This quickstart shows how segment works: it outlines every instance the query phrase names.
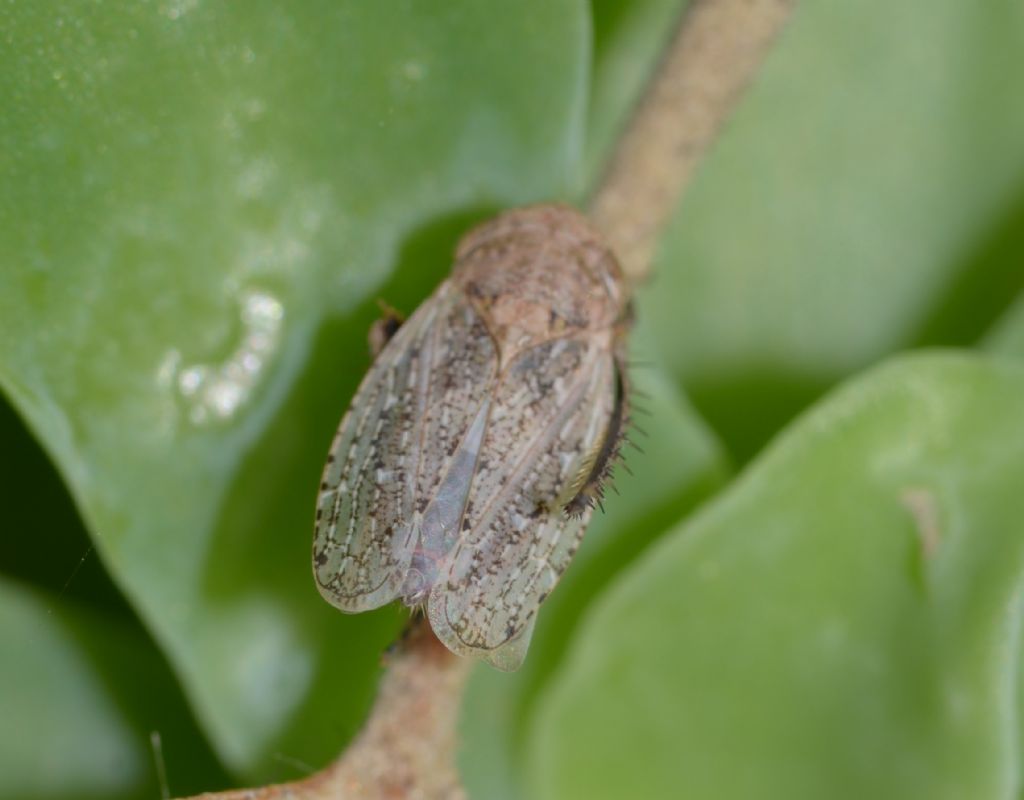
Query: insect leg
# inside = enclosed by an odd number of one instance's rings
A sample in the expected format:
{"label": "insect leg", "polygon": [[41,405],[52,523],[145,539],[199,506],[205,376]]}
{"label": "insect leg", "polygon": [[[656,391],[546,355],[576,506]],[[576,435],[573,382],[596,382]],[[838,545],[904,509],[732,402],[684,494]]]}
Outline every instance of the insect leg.
{"label": "insect leg", "polygon": [[368,341],[372,357],[376,358],[405,321],[405,317],[395,309],[387,304],[382,300],[378,300],[378,305],[383,315],[371,324],[368,334]]}
{"label": "insect leg", "polygon": [[582,516],[586,509],[597,505],[603,510],[604,486],[610,477],[615,464],[621,457],[621,446],[624,441],[629,442],[624,430],[630,425],[629,410],[629,392],[624,365],[620,358],[616,357],[616,394],[613,408],[604,437],[584,460],[584,472],[577,480],[577,489],[574,495],[564,506],[564,512],[571,517]]}

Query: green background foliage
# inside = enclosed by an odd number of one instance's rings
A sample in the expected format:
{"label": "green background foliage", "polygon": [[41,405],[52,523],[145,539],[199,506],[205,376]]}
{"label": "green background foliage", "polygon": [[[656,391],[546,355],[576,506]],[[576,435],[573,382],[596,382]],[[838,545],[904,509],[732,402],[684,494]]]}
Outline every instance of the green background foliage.
{"label": "green background foliage", "polygon": [[[0,797],[154,797],[160,790],[150,734],[157,731],[172,793],[291,778],[326,762],[356,732],[372,698],[382,651],[403,624],[396,608],[347,618],[320,601],[309,572],[311,514],[322,459],[333,430],[369,360],[364,338],[379,297],[408,312],[445,276],[459,232],[498,208],[545,199],[585,201],[683,3],[678,0],[529,0],[523,3],[269,2],[49,0],[0,8],[0,372],[4,507],[0,565]],[[461,768],[472,797],[1013,797],[1019,789],[1019,625],[1024,495],[1024,108],[1013,76],[1024,73],[1024,7],[1017,1],[879,0],[858,5],[805,2],[698,174],[661,245],[654,280],[640,292],[634,380],[646,395],[645,438],[559,589],[545,606],[525,668],[512,676],[476,668],[463,706]]]}

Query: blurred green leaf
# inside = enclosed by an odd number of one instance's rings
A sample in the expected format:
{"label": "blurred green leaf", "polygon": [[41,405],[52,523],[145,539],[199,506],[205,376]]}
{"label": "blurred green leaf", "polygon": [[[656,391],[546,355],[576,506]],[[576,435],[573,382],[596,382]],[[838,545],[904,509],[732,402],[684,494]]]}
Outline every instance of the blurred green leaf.
{"label": "blurred green leaf", "polygon": [[321,462],[332,432],[366,364],[365,331],[378,292],[408,310],[447,272],[454,237],[467,223],[493,207],[570,194],[579,182],[586,65],[586,9],[570,0],[502,6],[455,2],[438,9],[413,2],[208,4],[185,0],[110,6],[78,1],[3,6],[0,18],[5,43],[0,64],[0,383],[67,480],[106,565],[167,653],[222,757],[251,779],[293,777],[271,754],[321,764],[353,733],[371,697],[380,652],[401,624],[396,609],[346,619],[318,599],[310,575],[311,518]]}
{"label": "blurred green leaf", "polygon": [[1024,569],[1024,414],[1024,369],[1012,362],[949,354],[907,357],[844,386],[784,434],[705,512],[654,547],[591,609],[564,665],[538,703],[528,747],[533,798],[860,797],[1005,798],[1017,790],[1016,680],[1019,659],[1020,587]]}
{"label": "blurred green leaf", "polygon": [[103,569],[83,523],[66,488],[50,461],[9,404],[0,395],[0,502],[4,511],[0,539],[0,574],[62,597],[65,602],[88,606],[102,614],[123,620],[133,620],[132,612]]}
{"label": "blurred green leaf", "polygon": [[791,23],[690,188],[664,242],[646,299],[666,359],[701,411],[741,462],[755,452],[784,422],[836,380],[897,349],[915,344],[973,344],[1024,287],[1020,260],[1024,242],[1024,110],[1017,81],[1007,78],[1024,72],[1024,5],[1017,0],[994,0],[983,5],[952,0],[877,0],[867,3],[810,3],[798,5]]}
{"label": "blurred green leaf", "polygon": [[[984,340],[985,349],[991,352],[1011,356],[1024,357],[1024,293],[1022,293],[1013,307],[999,320],[997,324]],[[1024,262],[1024,247],[1020,257]]]}
{"label": "blurred green leaf", "polygon": [[[521,785],[524,724],[534,707],[535,699],[561,661],[578,621],[609,580],[624,569],[654,539],[723,484],[728,473],[716,441],[660,371],[646,365],[632,369],[637,394],[633,417],[646,435],[635,429],[630,435],[643,450],[642,454],[627,446],[623,465],[617,467],[614,482],[619,492],[608,490],[605,505],[608,513],[597,513],[570,568],[540,614],[527,661],[518,673],[501,673],[485,667],[476,668],[464,698],[461,725],[462,749],[458,760],[471,797],[494,799],[524,797]],[[649,344],[642,330],[639,342],[633,348],[639,360]]]}
{"label": "blurred green leaf", "polygon": [[204,739],[185,709],[184,701],[167,668],[151,645],[125,625],[93,612],[85,612],[62,601],[0,577],[0,626],[4,639],[0,661],[0,791],[0,796],[25,800],[47,800],[51,798],[154,798],[162,792],[150,734],[157,732],[167,775],[167,786],[176,793],[193,793],[225,782],[224,776],[204,744]]}

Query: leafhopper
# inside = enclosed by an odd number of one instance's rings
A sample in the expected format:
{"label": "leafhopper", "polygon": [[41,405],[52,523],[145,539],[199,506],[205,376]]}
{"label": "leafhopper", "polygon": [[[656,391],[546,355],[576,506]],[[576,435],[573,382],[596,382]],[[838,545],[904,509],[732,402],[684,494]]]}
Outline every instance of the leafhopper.
{"label": "leafhopper", "polygon": [[400,599],[406,606],[423,609],[436,636],[454,653],[478,657],[503,670],[516,670],[524,659],[538,611],[574,556],[621,443],[628,411],[624,357],[625,339],[631,320],[630,303],[618,262],[597,231],[577,212],[564,206],[544,205],[509,211],[471,230],[459,243],[452,275],[400,326],[380,326],[377,339],[387,338],[341,422],[328,454],[317,502],[312,564],[320,593],[340,610],[354,614]]}

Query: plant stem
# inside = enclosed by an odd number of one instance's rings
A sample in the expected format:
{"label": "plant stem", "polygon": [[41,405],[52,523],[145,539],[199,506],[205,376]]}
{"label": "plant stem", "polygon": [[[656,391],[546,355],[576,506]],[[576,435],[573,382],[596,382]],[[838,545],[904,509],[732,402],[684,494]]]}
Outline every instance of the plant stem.
{"label": "plant stem", "polygon": [[634,287],[648,277],[658,239],[703,154],[707,152],[744,87],[748,84],[789,15],[796,0],[692,0],[660,66],[618,144],[607,171],[590,204],[590,216],[620,258],[628,282]]}
{"label": "plant stem", "polygon": [[321,771],[301,781],[253,789],[204,794],[193,800],[382,800],[442,798],[460,800],[465,797],[455,768],[456,724],[463,687],[473,662],[451,654],[434,636],[425,618],[420,617],[389,659],[375,705],[362,732],[336,761]]}

